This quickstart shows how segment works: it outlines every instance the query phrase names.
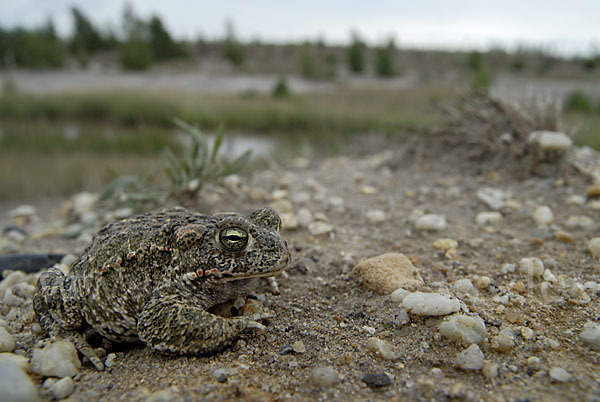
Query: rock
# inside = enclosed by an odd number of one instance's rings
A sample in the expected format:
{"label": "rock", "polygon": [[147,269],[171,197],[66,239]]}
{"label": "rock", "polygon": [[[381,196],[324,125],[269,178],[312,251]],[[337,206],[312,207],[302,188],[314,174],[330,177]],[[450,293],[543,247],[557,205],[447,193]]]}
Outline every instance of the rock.
{"label": "rock", "polygon": [[24,356],[11,353],[0,353],[0,363],[5,362],[15,364],[21,368],[25,371],[31,371],[31,366],[28,358]]}
{"label": "rock", "polygon": [[299,226],[299,222],[297,217],[294,213],[290,212],[291,213],[284,213],[280,215],[282,225],[281,225],[283,229],[290,230],[297,229]]}
{"label": "rock", "polygon": [[502,220],[504,218],[503,217],[501,213],[496,211],[491,211],[493,212],[481,212],[476,215],[476,224],[481,226],[487,224],[496,223]]}
{"label": "rock", "polygon": [[15,219],[24,218],[26,221],[35,216],[37,212],[35,207],[31,205],[21,205],[7,212],[7,217],[10,219]]}
{"label": "rock", "polygon": [[566,202],[569,204],[574,205],[584,205],[586,201],[585,197],[580,195],[572,195],[568,197]]}
{"label": "rock", "polygon": [[219,367],[215,369],[212,372],[213,377],[216,378],[219,383],[223,383],[227,381],[228,378],[238,374],[238,370],[236,368],[228,367]]}
{"label": "rock", "polygon": [[117,357],[115,353],[111,353],[107,355],[107,356],[104,363],[105,367],[110,368],[114,366],[115,365],[115,361],[117,358]]}
{"label": "rock", "polygon": [[411,292],[402,288],[397,288],[399,289],[394,290],[390,295],[391,300],[396,303],[400,304],[407,295]]}
{"label": "rock", "polygon": [[588,202],[587,207],[588,208],[594,210],[600,210],[600,200],[592,200]]}
{"label": "rock", "polygon": [[532,258],[524,258],[520,260],[519,265],[519,271],[524,274],[534,277],[541,277],[544,272],[544,263],[538,258],[534,257]]}
{"label": "rock", "polygon": [[373,353],[377,356],[385,360],[395,360],[400,358],[401,354],[399,350],[394,346],[388,342],[374,337],[368,339],[367,345],[367,349]]}
{"label": "rock", "polygon": [[535,356],[531,356],[526,359],[526,366],[531,369],[534,370],[539,370],[541,362],[541,360],[539,357]]}
{"label": "rock", "polygon": [[579,335],[579,339],[584,343],[589,345],[596,350],[600,350],[600,325],[596,323],[590,322],[588,321],[584,326],[584,331]]}
{"label": "rock", "polygon": [[336,370],[331,366],[325,366],[323,367],[316,367],[312,370],[310,378],[312,382],[319,386],[325,387],[329,387],[337,383],[340,379],[338,374]]}
{"label": "rock", "polygon": [[0,362],[0,398],[4,401],[21,402],[39,401],[40,399],[36,388],[31,380],[18,365],[8,362]]}
{"label": "rock", "polygon": [[298,224],[302,227],[306,228],[307,227],[313,222],[313,216],[311,212],[309,210],[305,208],[301,208],[297,213]]}
{"label": "rock", "polygon": [[32,371],[43,376],[60,377],[74,376],[80,371],[81,363],[77,355],[77,351],[72,343],[64,341],[45,340],[34,347],[31,361],[32,367]]}
{"label": "rock", "polygon": [[374,187],[369,185],[365,185],[360,188],[360,192],[365,195],[372,195],[377,193],[377,189]]}
{"label": "rock", "polygon": [[600,197],[600,183],[595,183],[590,185],[589,185],[587,189],[587,193],[588,197],[592,198],[595,197]]}
{"label": "rock", "polygon": [[339,213],[343,213],[345,210],[345,203],[343,198],[338,196],[331,196],[325,203],[325,208],[334,212]]}
{"label": "rock", "polygon": [[306,350],[306,348],[304,344],[301,340],[297,340],[292,346],[293,351],[297,353],[304,353]]}
{"label": "rock", "polygon": [[456,240],[448,238],[442,238],[437,240],[432,244],[435,249],[442,250],[453,250],[457,248],[458,247],[458,243]]}
{"label": "rock", "polygon": [[543,274],[542,277],[545,281],[553,283],[557,283],[558,281],[558,280],[554,274],[549,269],[545,269]]}
{"label": "rock", "polygon": [[75,387],[75,383],[71,377],[65,377],[55,382],[48,388],[54,399],[63,399],[70,395],[74,391]]}
{"label": "rock", "polygon": [[535,338],[535,332],[531,329],[527,327],[522,327],[521,330],[521,336],[526,340],[534,340]]}
{"label": "rock", "polygon": [[481,343],[487,338],[488,334],[484,321],[478,316],[469,316],[460,314],[451,316],[448,320],[440,324],[439,328],[440,334],[447,338],[467,345],[472,344],[477,344]]}
{"label": "rock", "polygon": [[467,370],[482,370],[484,363],[484,355],[477,344],[473,344],[465,350],[457,355],[456,360],[457,365],[461,368]]}
{"label": "rock", "polygon": [[554,217],[552,210],[547,206],[543,205],[537,207],[533,213],[533,218],[538,226],[546,226],[550,225],[553,221]]}
{"label": "rock", "polygon": [[600,284],[596,283],[598,282],[591,281],[587,281],[583,286],[585,291],[589,291],[593,293],[598,293],[596,292],[600,291]]}
{"label": "rock", "polygon": [[592,238],[588,243],[588,249],[591,255],[596,258],[600,258],[600,237],[595,237],[597,238]]}
{"label": "rock", "polygon": [[367,219],[368,223],[373,224],[373,225],[383,223],[387,218],[387,217],[384,211],[377,209],[372,209],[367,211],[365,215]]}
{"label": "rock", "polygon": [[547,151],[566,151],[572,146],[573,142],[571,138],[566,134],[561,132],[547,131],[534,131],[529,134],[528,139],[528,143],[532,144],[542,150]]}
{"label": "rock", "polygon": [[452,286],[454,290],[460,293],[467,294],[475,294],[476,290],[471,280],[465,278],[454,282]]}
{"label": "rock", "polygon": [[565,226],[566,226],[570,228],[575,228],[584,229],[592,227],[594,225],[594,221],[592,218],[585,216],[569,216],[566,221]]}
{"label": "rock", "polygon": [[493,363],[488,361],[484,361],[481,371],[484,376],[489,379],[493,379],[497,377],[498,376],[499,366],[497,363]]}
{"label": "rock", "polygon": [[492,348],[500,352],[506,352],[512,350],[515,346],[514,335],[511,329],[505,327],[499,334],[491,338],[491,344]]}
{"label": "rock", "polygon": [[415,223],[415,227],[420,230],[437,231],[444,230],[447,226],[446,218],[442,215],[434,214],[426,214],[417,218]]}
{"label": "rock", "polygon": [[420,275],[416,269],[405,255],[400,253],[388,253],[374,257],[363,259],[355,266],[350,275],[350,277],[361,279],[363,286],[381,295],[386,295],[391,293],[398,288],[415,289],[423,285],[423,281]]}
{"label": "rock", "polygon": [[171,386],[171,387],[154,392],[147,396],[144,400],[144,402],[178,402],[184,400],[178,394],[180,389],[176,386]]}
{"label": "rock", "polygon": [[366,383],[369,387],[376,388],[392,385],[392,380],[387,374],[383,373],[370,373],[363,376],[362,381]]}
{"label": "rock", "polygon": [[484,203],[493,210],[497,210],[502,209],[506,205],[506,201],[507,195],[503,190],[487,187],[485,187],[477,191],[477,198]]}
{"label": "rock", "polygon": [[557,382],[567,382],[571,380],[571,376],[567,371],[562,368],[558,367],[553,367],[549,370],[549,374],[550,378]]}
{"label": "rock", "polygon": [[0,298],[3,298],[6,290],[16,284],[27,281],[27,275],[21,271],[14,271],[7,275],[0,283]]}
{"label": "rock", "polygon": [[280,355],[284,355],[289,354],[294,352],[292,344],[285,344],[281,346],[279,353]]}
{"label": "rock", "polygon": [[440,316],[458,312],[460,308],[460,304],[459,300],[453,297],[434,293],[428,293],[417,292],[409,294],[405,297],[402,303],[403,307],[410,313],[421,316]]}
{"label": "rock", "polygon": [[11,333],[4,327],[0,326],[0,352],[11,352],[15,349],[16,345],[15,341]]}
{"label": "rock", "polygon": [[309,232],[314,236],[326,235],[333,231],[333,226],[325,222],[317,221],[316,222],[312,222],[308,227]]}
{"label": "rock", "polygon": [[560,241],[567,243],[571,243],[575,241],[572,234],[568,232],[560,230],[559,230],[554,233],[555,238]]}

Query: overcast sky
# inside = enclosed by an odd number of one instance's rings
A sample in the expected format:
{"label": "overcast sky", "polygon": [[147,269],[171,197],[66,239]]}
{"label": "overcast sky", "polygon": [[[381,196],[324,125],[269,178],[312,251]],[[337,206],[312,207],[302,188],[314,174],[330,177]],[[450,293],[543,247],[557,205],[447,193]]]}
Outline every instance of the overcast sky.
{"label": "overcast sky", "polygon": [[[370,44],[376,44],[393,35],[399,46],[422,47],[481,48],[500,45],[511,50],[520,45],[541,46],[547,50],[569,55],[587,53],[600,50],[600,0],[502,0],[498,1],[474,0],[388,0],[359,1],[349,0],[315,0],[291,1],[261,0],[201,1],[166,0],[129,0],[137,14],[144,18],[157,13],[171,33],[180,38],[195,39],[201,36],[208,39],[218,38],[224,36],[226,20],[232,20],[238,37],[246,40],[257,39],[264,41],[295,41],[321,38],[331,43],[348,43],[351,30],[356,29]],[[125,0],[0,0],[0,25],[6,29],[17,25],[34,27],[51,18],[61,35],[69,35],[71,28],[70,6],[75,5],[98,26],[119,28]]]}

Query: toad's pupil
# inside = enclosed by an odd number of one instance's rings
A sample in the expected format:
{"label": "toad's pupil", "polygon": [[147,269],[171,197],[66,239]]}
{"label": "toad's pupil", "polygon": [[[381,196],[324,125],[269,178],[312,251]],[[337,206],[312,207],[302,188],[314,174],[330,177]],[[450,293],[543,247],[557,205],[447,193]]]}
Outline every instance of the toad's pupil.
{"label": "toad's pupil", "polygon": [[239,251],[245,248],[248,242],[248,236],[247,232],[240,228],[227,228],[220,232],[219,240],[221,245],[225,250],[232,251]]}

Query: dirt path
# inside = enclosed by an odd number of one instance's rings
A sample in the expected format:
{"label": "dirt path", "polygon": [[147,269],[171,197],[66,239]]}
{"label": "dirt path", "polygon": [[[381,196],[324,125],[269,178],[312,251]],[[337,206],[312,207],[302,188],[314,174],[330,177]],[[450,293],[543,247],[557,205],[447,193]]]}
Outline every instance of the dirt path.
{"label": "dirt path", "polygon": [[[600,263],[588,253],[588,241],[599,234],[599,203],[587,196],[587,183],[581,176],[518,178],[503,169],[464,160],[460,154],[419,142],[406,141],[388,144],[378,152],[317,161],[297,160],[287,166],[228,181],[224,186],[207,188],[203,197],[211,211],[237,210],[245,212],[269,203],[284,215],[284,234],[292,247],[293,263],[280,283],[281,295],[273,296],[265,288],[256,296],[275,315],[265,333],[249,333],[223,353],[208,357],[164,357],[142,346],[126,346],[111,350],[111,368],[99,373],[85,360],[69,397],[75,400],[316,400],[459,399],[474,400],[596,400],[600,394],[600,353],[580,337],[587,321],[599,323],[599,299]],[[417,290],[455,296],[460,302],[460,314],[482,318],[488,335],[477,345],[484,357],[483,368],[469,369],[456,357],[469,346],[440,334],[439,325],[450,317],[412,314],[397,297],[377,295],[349,273],[361,259],[392,252],[408,255],[425,282]],[[19,250],[80,252],[85,239],[68,241],[52,235],[51,226],[61,227],[62,218],[57,208],[41,208],[38,222],[25,226],[31,237],[15,244]],[[0,304],[2,317],[12,330],[18,346],[16,352],[29,357],[34,342],[43,338],[33,334],[29,307]],[[503,203],[487,222],[476,223],[479,212],[494,212],[477,192],[492,187]],[[446,219],[446,227],[436,230],[416,229],[415,223],[422,214],[440,214]],[[549,273],[528,275],[519,269],[522,258],[539,258]],[[544,227],[534,221],[533,214],[541,204],[551,208],[553,219]],[[373,353],[369,338],[384,340],[394,353]],[[458,244],[445,250],[433,243],[442,238],[454,239]],[[41,376],[31,375],[45,399]],[[376,386],[373,381],[389,381],[389,385]]]}

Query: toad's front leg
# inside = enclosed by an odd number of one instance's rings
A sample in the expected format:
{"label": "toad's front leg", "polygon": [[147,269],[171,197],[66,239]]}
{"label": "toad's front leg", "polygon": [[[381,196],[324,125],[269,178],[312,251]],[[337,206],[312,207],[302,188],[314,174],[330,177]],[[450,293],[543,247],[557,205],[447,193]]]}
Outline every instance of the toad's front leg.
{"label": "toad's front leg", "polygon": [[251,329],[265,329],[265,327],[256,321],[272,317],[270,313],[262,313],[239,317],[225,318],[209,313],[200,305],[194,305],[188,299],[174,291],[162,291],[155,294],[144,308],[138,320],[137,329],[139,338],[145,343],[162,352],[184,354],[208,354],[220,351],[235,341],[244,330]]}

